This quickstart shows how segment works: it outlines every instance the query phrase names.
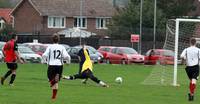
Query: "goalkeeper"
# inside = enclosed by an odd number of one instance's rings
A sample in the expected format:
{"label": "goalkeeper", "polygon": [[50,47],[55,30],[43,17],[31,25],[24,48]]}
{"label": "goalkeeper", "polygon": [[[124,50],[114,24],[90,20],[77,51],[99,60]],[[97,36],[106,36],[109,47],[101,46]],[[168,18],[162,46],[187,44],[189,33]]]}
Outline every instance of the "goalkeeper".
{"label": "goalkeeper", "polygon": [[93,68],[91,60],[89,54],[88,50],[85,48],[85,43],[84,45],[83,43],[82,48],[79,52],[78,54],[80,61],[80,67],[78,75],[77,73],[76,75],[63,77],[63,79],[71,80],[80,79],[84,79],[84,80],[86,84],[87,79],[89,78],[93,81],[97,83],[103,87],[109,87],[108,85],[94,76],[92,70]]}

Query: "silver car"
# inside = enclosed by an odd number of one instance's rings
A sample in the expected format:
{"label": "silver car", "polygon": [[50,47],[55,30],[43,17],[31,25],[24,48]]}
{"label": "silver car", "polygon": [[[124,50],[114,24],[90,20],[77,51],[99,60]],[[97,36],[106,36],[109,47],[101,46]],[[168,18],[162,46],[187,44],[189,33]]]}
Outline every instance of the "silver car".
{"label": "silver car", "polygon": [[4,47],[5,42],[0,42],[0,62],[3,62],[3,56],[4,58],[2,51],[3,45]]}
{"label": "silver car", "polygon": [[29,47],[23,46],[18,46],[18,50],[20,54],[20,56],[26,61],[24,62],[37,63],[42,63],[42,57],[39,55],[33,52]]}

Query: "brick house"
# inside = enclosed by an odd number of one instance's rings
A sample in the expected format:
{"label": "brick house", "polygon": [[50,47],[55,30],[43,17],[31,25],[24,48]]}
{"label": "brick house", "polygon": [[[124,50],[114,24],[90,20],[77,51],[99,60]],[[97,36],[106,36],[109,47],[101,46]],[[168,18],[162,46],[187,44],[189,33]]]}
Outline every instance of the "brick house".
{"label": "brick house", "polygon": [[82,9],[82,18],[80,18],[80,0],[21,0],[17,5],[12,11],[11,15],[13,16],[13,25],[16,31],[19,35],[35,35],[39,33],[39,34],[44,35],[50,35],[54,33],[68,28],[79,27],[84,30],[92,32],[102,36],[106,35],[107,26],[106,28],[106,26],[109,22],[111,18],[114,14],[114,9],[111,3],[110,3],[106,0],[83,0]]}
{"label": "brick house", "polygon": [[3,29],[4,25],[7,24],[11,24],[12,22],[12,16],[11,18],[10,14],[12,10],[13,9],[7,8],[0,8],[0,29]]}

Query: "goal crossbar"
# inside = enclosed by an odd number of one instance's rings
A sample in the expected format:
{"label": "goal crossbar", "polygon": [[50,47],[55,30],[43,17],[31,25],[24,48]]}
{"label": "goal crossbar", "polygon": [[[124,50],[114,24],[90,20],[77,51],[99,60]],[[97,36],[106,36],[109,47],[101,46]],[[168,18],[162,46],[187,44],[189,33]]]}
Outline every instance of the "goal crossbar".
{"label": "goal crossbar", "polygon": [[185,22],[200,22],[200,19],[185,19],[177,18],[176,21],[182,22],[180,21]]}

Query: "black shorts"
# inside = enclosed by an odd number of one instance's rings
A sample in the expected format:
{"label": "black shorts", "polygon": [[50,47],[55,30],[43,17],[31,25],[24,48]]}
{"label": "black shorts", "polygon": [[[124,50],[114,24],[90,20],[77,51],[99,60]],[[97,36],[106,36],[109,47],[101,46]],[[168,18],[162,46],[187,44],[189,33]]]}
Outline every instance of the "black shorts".
{"label": "black shorts", "polygon": [[83,64],[84,63],[80,62],[79,67],[79,72],[77,73],[81,74]]}
{"label": "black shorts", "polygon": [[88,69],[84,71],[81,73],[81,76],[84,78],[89,78],[93,76],[93,72],[90,70]]}
{"label": "black shorts", "polygon": [[7,68],[11,70],[16,70],[18,67],[17,63],[5,63],[7,64]]}
{"label": "black shorts", "polygon": [[187,66],[185,69],[189,79],[191,80],[192,79],[197,79],[198,81],[199,73],[199,65],[194,65],[196,66]]}
{"label": "black shorts", "polygon": [[48,76],[49,81],[55,80],[54,79],[57,74],[59,74],[59,81],[62,75],[63,70],[63,66],[48,66],[47,76]]}

